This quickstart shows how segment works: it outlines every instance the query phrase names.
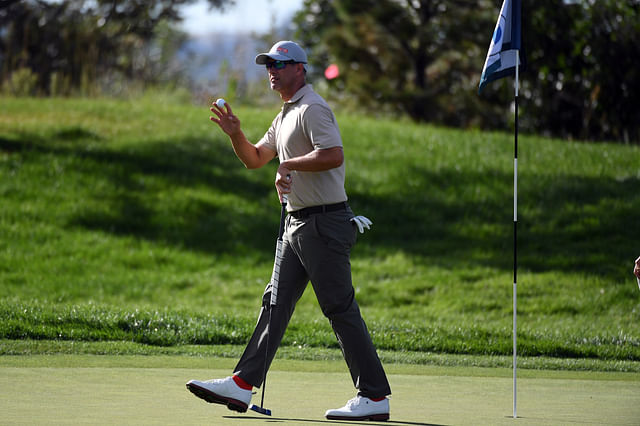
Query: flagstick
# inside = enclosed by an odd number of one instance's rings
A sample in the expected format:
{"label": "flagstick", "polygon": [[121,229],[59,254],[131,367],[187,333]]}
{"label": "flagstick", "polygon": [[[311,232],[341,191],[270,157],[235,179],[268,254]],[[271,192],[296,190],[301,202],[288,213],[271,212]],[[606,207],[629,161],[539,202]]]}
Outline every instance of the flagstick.
{"label": "flagstick", "polygon": [[520,61],[519,54],[519,50],[516,50],[515,85],[515,124],[514,147],[514,237],[514,273],[513,296],[513,419],[517,418],[517,175],[518,134],[518,102],[519,80],[519,67]]}

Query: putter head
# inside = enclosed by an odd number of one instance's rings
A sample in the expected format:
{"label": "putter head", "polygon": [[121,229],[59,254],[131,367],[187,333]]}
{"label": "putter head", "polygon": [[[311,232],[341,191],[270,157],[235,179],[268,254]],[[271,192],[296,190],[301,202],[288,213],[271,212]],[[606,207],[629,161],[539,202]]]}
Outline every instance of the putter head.
{"label": "putter head", "polygon": [[271,410],[264,408],[258,406],[254,404],[249,405],[249,409],[264,415],[271,416]]}

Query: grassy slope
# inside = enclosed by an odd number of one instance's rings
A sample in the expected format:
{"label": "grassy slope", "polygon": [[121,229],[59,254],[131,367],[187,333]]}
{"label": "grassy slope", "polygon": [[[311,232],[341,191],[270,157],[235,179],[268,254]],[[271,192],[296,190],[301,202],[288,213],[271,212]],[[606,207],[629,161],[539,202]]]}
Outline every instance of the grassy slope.
{"label": "grassy slope", "polygon": [[[225,137],[207,121],[207,109],[154,101],[3,99],[0,108],[0,282],[0,336],[15,339],[129,340],[162,345],[201,343],[242,344],[254,324],[257,301],[270,272],[278,209],[272,185],[274,166],[247,172],[234,156]],[[353,255],[354,287],[375,341],[380,349],[472,354],[509,355],[511,348],[512,219],[513,139],[507,134],[469,132],[361,117],[339,116],[348,164],[347,187],[354,210],[373,219],[374,229],[361,237]],[[640,231],[635,212],[640,211],[638,148],[605,144],[580,144],[522,136],[519,155],[519,327],[521,355],[640,360],[640,304],[630,270],[638,249],[631,237]],[[301,301],[285,339],[286,346],[336,346],[309,290]],[[261,136],[276,112],[236,108],[248,137],[255,141]]]}

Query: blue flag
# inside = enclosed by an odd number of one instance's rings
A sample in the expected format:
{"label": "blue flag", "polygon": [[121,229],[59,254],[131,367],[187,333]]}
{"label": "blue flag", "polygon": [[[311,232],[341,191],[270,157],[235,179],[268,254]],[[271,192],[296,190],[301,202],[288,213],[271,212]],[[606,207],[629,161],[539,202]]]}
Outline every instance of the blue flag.
{"label": "blue flag", "polygon": [[521,0],[504,0],[496,25],[493,36],[484,65],[478,91],[479,93],[487,83],[503,77],[515,74],[515,67],[518,65],[522,66],[522,61],[518,61],[517,52],[521,50]]}

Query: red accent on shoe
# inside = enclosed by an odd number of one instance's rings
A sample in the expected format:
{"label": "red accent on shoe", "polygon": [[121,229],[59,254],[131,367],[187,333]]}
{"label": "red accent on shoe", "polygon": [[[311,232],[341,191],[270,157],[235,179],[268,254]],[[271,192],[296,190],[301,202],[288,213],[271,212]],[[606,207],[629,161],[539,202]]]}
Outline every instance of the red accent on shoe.
{"label": "red accent on shoe", "polygon": [[253,388],[253,386],[245,381],[243,379],[236,375],[234,375],[232,376],[235,383],[241,388],[247,390],[252,390]]}
{"label": "red accent on shoe", "polygon": [[381,397],[379,398],[368,398],[371,400],[375,402],[379,402],[385,399],[385,397]]}

